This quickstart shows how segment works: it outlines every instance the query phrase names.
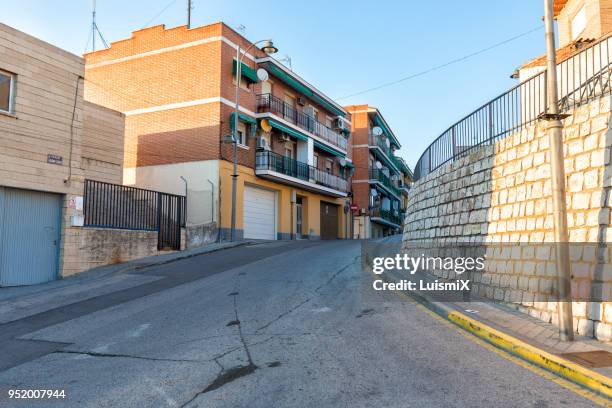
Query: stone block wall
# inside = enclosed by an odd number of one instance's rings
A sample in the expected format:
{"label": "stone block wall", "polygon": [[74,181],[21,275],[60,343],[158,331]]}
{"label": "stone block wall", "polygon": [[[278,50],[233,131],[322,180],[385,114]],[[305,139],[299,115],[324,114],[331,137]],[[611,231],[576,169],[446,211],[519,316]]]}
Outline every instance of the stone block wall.
{"label": "stone block wall", "polygon": [[[549,301],[557,280],[552,270],[554,251],[543,255],[544,247],[534,245],[554,242],[550,171],[550,147],[545,122],[538,122],[491,145],[483,146],[463,157],[438,169],[416,182],[411,189],[403,238],[406,248],[417,241],[444,245],[475,244],[486,248],[520,243],[525,251],[518,258],[510,261],[499,251],[487,251],[488,259],[486,272],[473,275],[474,290],[481,295],[511,304],[520,310],[546,321],[557,322],[556,302]],[[612,340],[612,303],[586,300],[595,290],[602,301],[612,299],[612,269],[609,265],[612,253],[605,244],[612,241],[610,222],[612,175],[610,160],[612,133],[610,126],[610,97],[603,97],[569,112],[570,116],[563,121],[563,129],[569,234],[571,243],[595,243],[572,250],[572,295],[582,300],[573,304],[575,329],[581,334],[605,340]],[[534,248],[541,248],[536,254]]]}

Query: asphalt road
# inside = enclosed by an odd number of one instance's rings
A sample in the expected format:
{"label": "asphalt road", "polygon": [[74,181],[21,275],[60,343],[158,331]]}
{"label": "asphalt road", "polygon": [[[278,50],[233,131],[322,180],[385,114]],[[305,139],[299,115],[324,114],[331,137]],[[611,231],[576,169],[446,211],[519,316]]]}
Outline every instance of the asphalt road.
{"label": "asphalt road", "polygon": [[[413,303],[391,299],[371,298],[361,287],[360,243],[355,241],[329,242],[281,242],[234,248],[139,271],[151,278],[141,285],[60,307],[0,326],[0,406],[21,407],[63,406],[76,407],[505,407],[592,407],[592,402],[472,341],[456,329],[437,320]],[[59,401],[7,400],[6,389],[66,389],[66,399]]]}

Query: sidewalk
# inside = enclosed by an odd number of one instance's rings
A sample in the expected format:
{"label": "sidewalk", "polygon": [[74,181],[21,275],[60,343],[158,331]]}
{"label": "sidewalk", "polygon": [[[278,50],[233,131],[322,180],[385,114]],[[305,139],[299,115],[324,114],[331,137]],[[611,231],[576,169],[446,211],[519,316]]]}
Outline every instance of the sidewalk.
{"label": "sidewalk", "polygon": [[[440,301],[420,291],[400,292],[400,296],[415,300],[446,319],[495,346],[562,377],[612,399],[612,344],[577,335],[574,342],[564,342],[560,340],[558,329],[555,325],[545,322],[513,309],[506,305],[489,301],[472,301],[468,302]],[[401,277],[391,275],[392,279],[385,279],[391,282]]]}
{"label": "sidewalk", "polygon": [[0,324],[20,319],[38,313],[98,296],[126,289],[155,281],[164,277],[132,273],[144,268],[166,264],[175,261],[205,254],[221,250],[256,243],[252,241],[239,241],[213,244],[209,246],[138,259],[124,263],[99,267],[67,278],[38,285],[0,288]]}

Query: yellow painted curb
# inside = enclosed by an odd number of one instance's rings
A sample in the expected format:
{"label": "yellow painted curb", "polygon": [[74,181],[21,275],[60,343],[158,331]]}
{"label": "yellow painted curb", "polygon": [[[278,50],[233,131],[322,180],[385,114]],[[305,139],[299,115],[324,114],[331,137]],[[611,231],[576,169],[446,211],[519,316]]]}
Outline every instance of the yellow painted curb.
{"label": "yellow painted curb", "polygon": [[546,369],[560,376],[609,398],[612,398],[612,379],[596,372],[552,354],[546,352],[492,328],[476,320],[455,311],[450,311],[447,316],[450,321],[479,337],[502,349],[514,354],[536,365]]}

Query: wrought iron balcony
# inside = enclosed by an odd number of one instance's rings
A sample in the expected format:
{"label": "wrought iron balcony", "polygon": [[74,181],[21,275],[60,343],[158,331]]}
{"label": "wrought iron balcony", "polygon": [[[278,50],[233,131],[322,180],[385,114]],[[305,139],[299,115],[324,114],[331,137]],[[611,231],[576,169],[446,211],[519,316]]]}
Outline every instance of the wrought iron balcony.
{"label": "wrought iron balcony", "polygon": [[256,153],[256,174],[260,176],[266,177],[289,184],[298,186],[302,188],[336,196],[345,196],[348,191],[348,181],[341,177],[321,170],[307,164],[281,155],[270,151],[260,151]]}
{"label": "wrought iron balcony", "polygon": [[370,209],[370,216],[373,221],[377,221],[380,220],[385,221],[385,224],[391,225],[399,228],[402,224],[402,217],[400,211],[388,210],[384,209],[380,207],[374,207]]}
{"label": "wrought iron balcony", "polygon": [[397,171],[400,171],[403,165],[399,158],[396,157],[392,149],[386,145],[386,143],[383,137],[374,135],[370,133],[369,136],[369,146],[375,148],[379,148],[383,152],[383,156],[390,162],[392,166],[394,166]]}
{"label": "wrought iron balcony", "polygon": [[401,193],[399,188],[393,184],[391,180],[383,171],[376,169],[369,169],[369,179],[378,182],[383,185],[386,189],[394,195],[399,198]]}
{"label": "wrought iron balcony", "polygon": [[324,124],[318,121],[312,117],[296,109],[282,100],[270,94],[260,94],[256,96],[256,105],[258,113],[267,112],[271,113],[293,124],[306,131],[315,135],[320,138],[345,151],[347,150],[347,140],[344,135],[328,127]]}

